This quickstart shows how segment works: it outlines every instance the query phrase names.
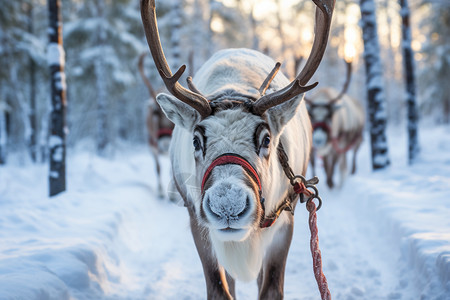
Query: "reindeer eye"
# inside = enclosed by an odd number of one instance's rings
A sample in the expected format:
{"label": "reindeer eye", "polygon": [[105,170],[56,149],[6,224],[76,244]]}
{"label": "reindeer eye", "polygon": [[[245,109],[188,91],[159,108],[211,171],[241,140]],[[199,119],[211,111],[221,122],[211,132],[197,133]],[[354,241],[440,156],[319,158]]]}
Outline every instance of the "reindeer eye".
{"label": "reindeer eye", "polygon": [[197,151],[201,150],[201,144],[199,138],[196,136],[194,136],[193,143],[193,145],[195,149],[195,151]]}
{"label": "reindeer eye", "polygon": [[270,136],[265,136],[262,142],[261,146],[265,148],[268,148],[270,144]]}

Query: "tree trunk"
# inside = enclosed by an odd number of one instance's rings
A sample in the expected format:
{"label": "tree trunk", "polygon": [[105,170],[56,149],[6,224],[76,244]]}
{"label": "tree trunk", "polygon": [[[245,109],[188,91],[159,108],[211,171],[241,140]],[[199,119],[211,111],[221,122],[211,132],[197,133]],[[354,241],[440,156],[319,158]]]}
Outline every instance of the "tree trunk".
{"label": "tree trunk", "polygon": [[387,167],[390,163],[388,153],[387,141],[385,132],[386,128],[386,121],[385,100],[383,82],[382,64],[380,58],[380,52],[378,40],[376,18],[375,5],[373,0],[360,0],[361,17],[363,34],[364,48],[364,57],[366,72],[367,95],[368,103],[368,110],[370,127],[372,158],[372,166],[374,170]]}
{"label": "tree trunk", "polygon": [[[97,127],[97,154],[100,156],[105,156],[106,148],[108,144],[107,115],[107,91],[105,76],[107,72],[105,69],[104,57],[100,54],[96,59],[94,65],[94,70],[96,79],[97,105],[97,113],[96,117]],[[97,15],[101,21],[97,34],[97,45],[100,49],[104,48],[107,41],[105,25],[105,13],[104,15],[105,5],[104,1],[101,0],[96,2]]]}
{"label": "tree trunk", "polygon": [[54,196],[66,190],[66,134],[67,130],[66,125],[66,86],[64,70],[65,57],[63,46],[62,35],[61,0],[48,0],[49,16],[49,43],[47,51],[48,55],[47,57],[51,75],[51,105],[52,103],[49,145],[50,163],[49,186],[49,195]]}
{"label": "tree trunk", "polygon": [[282,6],[281,0],[277,0],[277,28],[278,34],[281,40],[281,48],[280,50],[282,59],[285,59],[286,51],[286,44],[283,26],[282,11],[281,12]]}
{"label": "tree trunk", "polygon": [[171,24],[171,41],[170,39],[171,47],[171,68],[173,72],[176,72],[181,65],[181,35],[182,37],[181,31],[183,15],[183,0],[175,0],[173,2]]}
{"label": "tree trunk", "polygon": [[7,113],[6,108],[6,103],[4,108],[0,106],[0,165],[6,164],[6,154],[7,134],[7,116],[6,118]]}
{"label": "tree trunk", "polygon": [[105,78],[104,74],[106,73],[103,62],[100,56],[96,61],[94,66],[96,78],[97,104],[97,154],[100,156],[105,156],[105,153],[108,142],[107,125],[107,108],[106,101],[107,95],[105,83]]}
{"label": "tree trunk", "polygon": [[[29,93],[30,101],[30,106],[29,119],[31,130],[28,141],[30,154],[33,162],[37,162],[37,154],[38,150],[37,141],[37,136],[38,132],[36,115],[37,111],[36,102],[36,64],[31,56],[29,59],[29,73],[30,95]],[[31,1],[28,5],[28,30],[31,35],[33,35],[33,4]]]}
{"label": "tree trunk", "polygon": [[408,154],[409,162],[411,165],[419,152],[418,131],[418,112],[416,102],[416,90],[414,72],[414,53],[411,47],[411,33],[409,17],[410,13],[407,0],[399,0],[401,8],[402,26],[402,42],[403,54],[404,76],[406,89],[406,93],[408,133]]}
{"label": "tree trunk", "polygon": [[209,9],[208,26],[208,30],[207,49],[207,57],[210,57],[215,51],[216,50],[214,40],[214,33],[212,29],[212,23],[214,16],[214,12],[215,0],[209,0]]}
{"label": "tree trunk", "polygon": [[254,15],[255,8],[255,4],[254,2],[251,6],[251,10],[249,14],[249,16],[252,32],[252,49],[256,50],[260,50],[260,45],[259,38],[257,34],[257,22]]}

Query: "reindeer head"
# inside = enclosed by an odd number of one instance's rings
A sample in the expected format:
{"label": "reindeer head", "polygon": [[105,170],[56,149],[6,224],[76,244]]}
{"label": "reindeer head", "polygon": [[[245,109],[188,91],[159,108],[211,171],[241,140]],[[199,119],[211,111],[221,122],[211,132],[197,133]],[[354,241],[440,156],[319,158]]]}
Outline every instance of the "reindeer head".
{"label": "reindeer head", "polygon": [[[242,78],[243,83],[261,80],[257,86],[249,84],[232,84],[212,82],[195,82],[207,94],[209,85],[222,86],[211,94],[204,96],[188,77],[189,90],[180,85],[178,81],[185,69],[183,65],[173,76],[164,56],[157,27],[154,0],[141,0],[141,12],[148,44],[156,66],[170,94],[158,94],[157,100],[168,118],[184,131],[182,139],[191,139],[192,149],[177,149],[177,151],[194,151],[196,184],[201,191],[194,203],[198,219],[208,229],[210,234],[223,241],[241,241],[246,239],[251,233],[260,228],[261,219],[264,215],[264,209],[273,204],[264,202],[264,198],[270,200],[273,193],[269,187],[277,183],[281,174],[276,152],[280,136],[285,126],[295,114],[302,99],[301,95],[318,84],[306,85],[318,67],[326,47],[334,4],[334,0],[313,0],[318,7],[316,14],[316,35],[311,54],[299,75],[284,88],[281,84],[288,80],[282,75],[275,77],[280,67],[278,62],[272,70],[261,70],[260,78]],[[240,68],[253,68],[250,64],[243,62]],[[265,94],[270,85],[275,92]]]}

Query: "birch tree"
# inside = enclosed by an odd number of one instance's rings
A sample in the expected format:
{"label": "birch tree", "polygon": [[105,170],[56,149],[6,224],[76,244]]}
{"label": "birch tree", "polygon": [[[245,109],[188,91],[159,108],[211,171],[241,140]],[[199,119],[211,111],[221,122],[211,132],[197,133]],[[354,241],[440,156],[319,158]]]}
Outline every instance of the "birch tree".
{"label": "birch tree", "polygon": [[408,134],[408,156],[410,165],[414,160],[419,152],[418,131],[418,112],[416,102],[416,89],[414,73],[414,53],[411,47],[411,42],[410,13],[407,0],[399,0],[401,9],[402,25],[402,43],[403,55],[404,75],[406,90],[406,94]]}
{"label": "birch tree", "polygon": [[390,163],[388,153],[388,146],[385,132],[386,128],[386,120],[385,101],[383,81],[383,74],[380,56],[380,49],[378,39],[375,7],[374,0],[360,0],[361,18],[364,46],[364,57],[366,73],[366,84],[367,91],[368,109],[370,128],[372,160],[372,166],[374,170],[387,167]]}
{"label": "birch tree", "polygon": [[65,57],[62,38],[62,29],[61,6],[60,0],[48,0],[49,18],[49,43],[47,51],[47,57],[51,75],[51,103],[52,105],[49,143],[50,161],[49,188],[49,195],[54,196],[66,190],[66,134],[67,130],[66,125],[66,88],[64,68],[65,61]]}

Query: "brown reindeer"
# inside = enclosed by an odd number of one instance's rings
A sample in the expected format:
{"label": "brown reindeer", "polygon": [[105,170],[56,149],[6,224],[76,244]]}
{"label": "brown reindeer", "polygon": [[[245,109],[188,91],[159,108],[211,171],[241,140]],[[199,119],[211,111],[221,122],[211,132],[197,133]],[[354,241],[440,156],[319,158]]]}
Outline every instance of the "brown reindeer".
{"label": "brown reindeer", "polygon": [[148,135],[148,141],[154,158],[158,181],[158,193],[159,197],[164,197],[161,176],[161,169],[159,155],[162,153],[167,153],[169,148],[170,141],[174,125],[165,115],[156,101],[157,94],[145,73],[144,68],[144,59],[147,53],[142,53],[139,58],[138,65],[139,71],[144,82],[147,87],[150,97],[147,110],[146,120],[146,124]]}
{"label": "brown reindeer", "polygon": [[291,83],[280,71],[280,65],[262,53],[248,49],[231,49],[219,51],[200,68],[193,78],[188,77],[188,90],[178,82],[186,67],[182,66],[178,71],[172,74],[163,52],[157,26],[155,6],[155,0],[141,0],[141,13],[147,41],[157,69],[171,95],[162,93],[157,96],[157,100],[167,117],[175,123],[170,150],[174,182],[189,212],[192,235],[202,263],[206,282],[208,299],[233,299],[235,295],[235,280],[249,281],[257,279],[260,299],[282,299],[286,261],[293,233],[293,212],[298,199],[281,163],[282,153],[289,158],[290,167],[300,174],[305,174],[311,150],[311,125],[303,98],[303,94],[318,84],[307,85],[320,63],[326,48],[335,0],[313,0],[317,6],[316,13],[315,40],[309,57],[303,69]]}
{"label": "brown reindeer", "polygon": [[363,132],[365,121],[365,112],[360,102],[346,95],[347,90],[350,82],[352,69],[351,62],[346,62],[347,74],[345,82],[341,92],[329,87],[320,89],[311,96],[305,97],[310,117],[313,124],[313,153],[311,157],[311,164],[315,174],[315,155],[322,157],[327,179],[327,184],[330,188],[334,187],[333,177],[335,165],[339,162],[340,166],[340,185],[343,184],[347,171],[347,166],[346,153],[353,148],[353,154],[351,174],[354,174],[356,170],[356,154],[363,140]]}

